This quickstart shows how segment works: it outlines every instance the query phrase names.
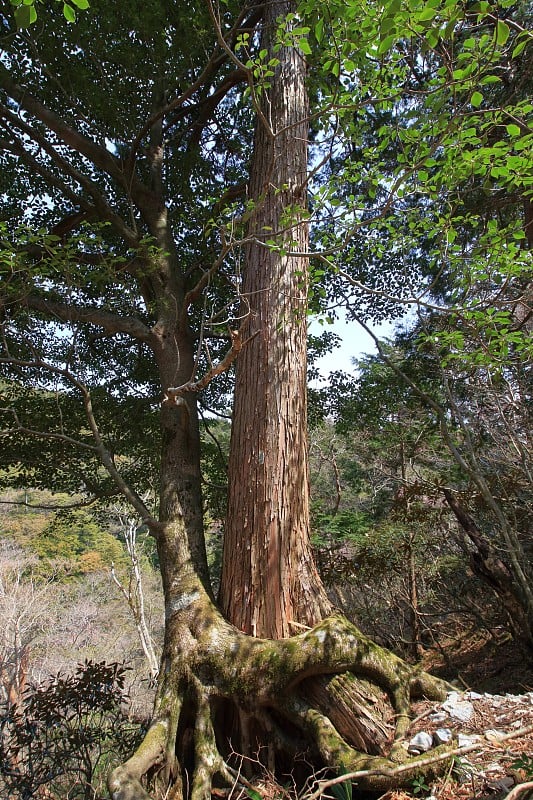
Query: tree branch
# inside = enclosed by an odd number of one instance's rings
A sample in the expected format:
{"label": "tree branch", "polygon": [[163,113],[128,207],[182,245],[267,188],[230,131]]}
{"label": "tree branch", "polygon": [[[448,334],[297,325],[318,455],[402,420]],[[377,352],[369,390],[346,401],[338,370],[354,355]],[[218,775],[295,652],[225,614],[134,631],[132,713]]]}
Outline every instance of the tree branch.
{"label": "tree branch", "polygon": [[[134,247],[138,245],[138,239],[136,233],[125,224],[122,218],[115,213],[100,190],[96,183],[78,170],[66,159],[61,155],[47,138],[4,106],[0,106],[3,117],[13,128],[6,124],[3,127],[12,135],[17,144],[18,155],[26,162],[31,159],[43,175],[39,161],[29,154],[23,143],[15,137],[13,129],[18,128],[44,151],[58,168],[79,184],[93,200],[94,208],[103,219],[110,221],[129,244]],[[78,200],[78,205],[85,206]],[[91,205],[87,208],[92,210]]]}
{"label": "tree branch", "polygon": [[[21,160],[37,174],[41,175],[49,185],[58,189],[75,205],[89,212],[94,210],[92,205],[84,198],[76,193],[73,189],[31,155],[17,138],[13,137],[14,141],[10,142],[5,139],[0,139],[0,149],[11,153]],[[7,128],[10,134],[13,135],[11,130]]]}
{"label": "tree branch", "polygon": [[170,387],[166,389],[163,402],[172,403],[176,404],[176,398],[190,392],[198,392],[205,388],[215,377],[228,369],[240,352],[244,344],[260,332],[258,331],[243,343],[240,330],[234,330],[230,332],[232,344],[230,349],[222,360],[217,364],[213,365],[209,371],[198,381],[191,380],[184,384],[178,387]]}
{"label": "tree branch", "polygon": [[24,298],[24,304],[34,310],[40,311],[64,322],[78,322],[91,323],[102,328],[109,334],[124,333],[138,340],[148,343],[152,340],[152,331],[139,320],[134,317],[121,316],[95,307],[81,307],[50,300],[34,295],[30,295]]}
{"label": "tree branch", "polygon": [[87,386],[75,377],[68,369],[55,366],[41,359],[29,360],[18,359],[13,357],[1,357],[0,363],[31,369],[40,369],[62,378],[72,385],[81,395],[87,419],[95,444],[91,445],[72,438],[65,434],[51,433],[29,429],[22,426],[14,410],[12,412],[17,423],[17,429],[25,433],[43,438],[55,439],[89,450],[98,455],[99,459],[121,493],[137,512],[144,523],[148,525],[152,533],[156,536],[161,529],[161,525],[151,514],[140,496],[126,482],[115,465],[112,453],[106,447],[97,424],[92,404],[91,394]]}
{"label": "tree branch", "polygon": [[60,139],[72,149],[87,157],[94,165],[103,170],[123,186],[125,177],[119,161],[105,148],[84,136],[68,125],[58,116],[47,108],[38,100],[11,79],[8,69],[0,62],[0,85],[15,102],[23,109],[37,118],[50,130],[55,132]]}

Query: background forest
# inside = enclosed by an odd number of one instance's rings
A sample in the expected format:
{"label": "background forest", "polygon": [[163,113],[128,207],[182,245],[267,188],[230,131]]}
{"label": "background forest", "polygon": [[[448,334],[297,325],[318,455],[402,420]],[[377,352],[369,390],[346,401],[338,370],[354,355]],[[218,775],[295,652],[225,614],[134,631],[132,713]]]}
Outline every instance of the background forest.
{"label": "background forest", "polygon": [[[390,2],[138,3],[35,2],[0,3],[0,146],[1,394],[0,517],[0,784],[11,797],[102,797],[107,779],[116,798],[145,798],[151,780],[159,796],[205,800],[227,784],[258,800],[252,773],[240,783],[239,753],[281,779],[294,752],[308,740],[310,769],[339,774],[367,769],[372,796],[402,784],[372,783],[370,755],[389,755],[388,723],[406,716],[399,675],[412,685],[418,666],[481,688],[526,691],[533,648],[532,499],[531,441],[533,172],[531,7],[525,2]],[[340,314],[374,340],[375,351],[354,361],[352,372],[325,372],[315,366],[339,344],[331,326]],[[349,637],[391,649],[379,669],[350,660]],[[355,693],[366,702],[370,731],[349,733]],[[394,336],[381,340],[374,334],[376,324],[401,320]],[[311,661],[299,667],[289,643],[294,635]],[[430,789],[417,771],[407,777],[414,794]],[[370,685],[374,681],[388,697],[389,713]],[[319,319],[324,334],[308,335],[309,321]],[[285,684],[273,665],[285,657]],[[270,660],[259,650],[280,640]],[[304,770],[294,780],[298,791],[310,776]]]}

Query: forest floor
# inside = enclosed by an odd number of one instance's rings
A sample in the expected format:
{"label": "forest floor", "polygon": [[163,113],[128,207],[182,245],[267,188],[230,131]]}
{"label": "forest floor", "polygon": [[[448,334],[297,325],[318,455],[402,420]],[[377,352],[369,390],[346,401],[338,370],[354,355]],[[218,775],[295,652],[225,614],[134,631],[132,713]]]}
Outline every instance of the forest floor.
{"label": "forest floor", "polygon": [[[422,663],[425,669],[451,682],[457,688],[444,702],[420,701],[413,705],[413,721],[407,737],[408,742],[422,732],[433,738],[436,732],[447,731],[452,739],[456,754],[450,767],[444,775],[428,786],[422,779],[413,781],[412,789],[391,791],[371,800],[533,800],[533,666],[512,642],[491,640],[470,635],[463,639],[440,643],[439,651],[428,650]],[[323,797],[332,800],[369,800],[371,795],[358,792],[356,784],[350,788],[342,784],[324,792]],[[261,786],[261,793],[242,793],[241,798],[260,796],[264,800],[287,800],[292,796],[275,783],[269,786],[268,781]],[[431,758],[432,748],[426,751],[426,757]],[[305,792],[300,798],[306,800]]]}
{"label": "forest floor", "polygon": [[503,643],[471,638],[467,641],[444,644],[439,655],[428,653],[424,665],[431,672],[452,681],[457,688],[457,695],[444,704],[424,701],[416,704],[409,739],[423,731],[433,736],[437,730],[448,729],[456,738],[459,751],[448,773],[430,786],[415,784],[411,792],[388,792],[381,800],[407,800],[411,798],[434,798],[438,800],[530,800],[533,796],[533,669],[521,652],[509,642]]}

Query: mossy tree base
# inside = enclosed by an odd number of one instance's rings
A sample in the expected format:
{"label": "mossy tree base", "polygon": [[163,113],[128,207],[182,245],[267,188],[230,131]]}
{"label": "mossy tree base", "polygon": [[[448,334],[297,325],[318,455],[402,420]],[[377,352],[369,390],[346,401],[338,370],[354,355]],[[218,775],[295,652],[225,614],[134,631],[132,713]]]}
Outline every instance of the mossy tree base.
{"label": "mossy tree base", "polygon": [[[444,683],[412,667],[391,653],[375,644],[342,616],[331,616],[313,628],[288,639],[272,640],[253,638],[242,633],[226,622],[200,584],[175,599],[168,610],[164,653],[154,717],[143,742],[131,758],[110,774],[109,787],[113,800],[146,800],[158,796],[209,800],[213,781],[235,785],[235,773],[231,766],[231,752],[255,758],[260,744],[249,731],[269,730],[268,746],[285,752],[291,738],[305,744],[317,767],[326,766],[336,773],[378,769],[379,773],[361,779],[358,785],[365,789],[393,788],[407,783],[416,775],[427,774],[429,767],[418,764],[427,758],[409,758],[401,743],[409,724],[410,699],[415,694],[442,700],[447,688]],[[313,704],[313,684],[327,676],[343,676],[347,673],[364,679],[368,687],[376,687],[387,695],[392,709],[393,733],[388,754],[372,754],[365,745],[364,727],[358,730],[359,746],[355,747],[343,738],[323,707]],[[221,716],[234,720],[230,742],[220,724]],[[337,698],[342,700],[342,677],[341,684],[331,691],[331,709]],[[396,775],[390,770],[408,761],[413,767]],[[373,716],[372,701],[366,707],[361,696],[361,707],[369,719]],[[151,779],[156,788],[151,796],[143,785]],[[220,708],[230,711],[221,715]]]}

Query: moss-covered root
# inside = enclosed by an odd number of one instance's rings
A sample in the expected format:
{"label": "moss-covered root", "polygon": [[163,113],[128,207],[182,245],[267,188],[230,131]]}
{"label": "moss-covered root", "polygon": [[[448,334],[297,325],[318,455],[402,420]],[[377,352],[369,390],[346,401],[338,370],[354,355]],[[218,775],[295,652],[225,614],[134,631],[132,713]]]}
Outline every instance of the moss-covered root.
{"label": "moss-covered root", "polygon": [[433,779],[446,770],[449,764],[445,747],[435,749],[430,760],[426,753],[421,756],[409,757],[404,749],[402,756],[398,753],[394,761],[389,758],[362,753],[352,748],[344,741],[328,718],[307,704],[302,699],[294,698],[285,705],[286,712],[290,714],[294,723],[305,730],[310,740],[314,742],[324,762],[338,773],[367,773],[357,775],[357,786],[363,790],[381,792],[409,786],[414,778],[421,776],[428,780]]}
{"label": "moss-covered root", "polygon": [[[391,652],[381,647],[368,638],[343,616],[337,615],[326,619],[312,629],[291,639],[276,641],[279,662],[283,664],[282,676],[292,676],[288,683],[289,690],[297,685],[301,679],[311,675],[351,672],[358,677],[366,677],[386,691],[392,702],[396,716],[396,739],[403,738],[410,724],[410,700],[413,693],[423,694],[433,699],[443,699],[448,688],[446,684],[411,666]],[[280,685],[282,691],[286,688]]]}
{"label": "moss-covered root", "polygon": [[150,769],[165,762],[167,753],[167,743],[170,733],[168,720],[160,720],[152,723],[142,742],[130,759],[112,771],[108,778],[108,787],[112,800],[151,800],[150,796],[140,783],[140,778]]}
{"label": "moss-covered root", "polygon": [[416,667],[413,667],[410,682],[410,693],[412,698],[426,698],[429,700],[441,701],[445,699],[447,693],[456,689],[453,685],[444,680],[431,675],[423,671]]}
{"label": "moss-covered root", "polygon": [[191,795],[191,800],[210,800],[211,796],[212,780],[217,773],[231,785],[232,777],[223,759],[218,751],[212,719],[208,693],[204,691],[200,684],[196,683],[195,688],[196,692],[197,708],[194,736],[195,758],[195,765],[192,778]]}

